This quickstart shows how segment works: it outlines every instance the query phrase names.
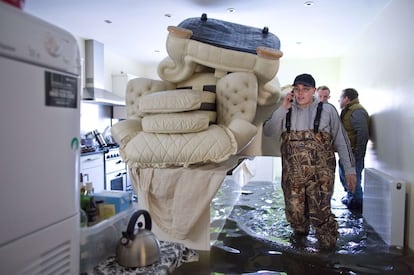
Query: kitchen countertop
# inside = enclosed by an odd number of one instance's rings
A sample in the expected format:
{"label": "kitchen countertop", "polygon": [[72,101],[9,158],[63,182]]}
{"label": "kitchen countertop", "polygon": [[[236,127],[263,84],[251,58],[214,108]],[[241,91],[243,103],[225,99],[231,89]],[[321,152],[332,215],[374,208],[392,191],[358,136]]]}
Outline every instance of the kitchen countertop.
{"label": "kitchen countertop", "polygon": [[184,263],[198,261],[199,259],[197,252],[184,246],[184,245],[177,243],[170,242],[160,241],[160,247],[161,257],[160,261],[152,265],[146,267],[134,268],[127,268],[119,265],[116,261],[115,257],[111,256],[94,268],[92,272],[88,273],[94,275],[109,275],[124,274],[128,275],[149,274],[171,274],[173,271]]}
{"label": "kitchen countertop", "polygon": [[108,151],[112,149],[118,148],[120,147],[116,144],[112,144],[112,145],[105,147],[86,147],[89,148],[95,148],[95,150],[94,151],[82,152],[82,148],[81,151],[81,156],[83,156],[97,154],[107,153]]}
{"label": "kitchen countertop", "polygon": [[105,153],[108,149],[97,149],[97,150],[89,152],[81,152],[81,156],[85,156],[97,154],[101,154]]}

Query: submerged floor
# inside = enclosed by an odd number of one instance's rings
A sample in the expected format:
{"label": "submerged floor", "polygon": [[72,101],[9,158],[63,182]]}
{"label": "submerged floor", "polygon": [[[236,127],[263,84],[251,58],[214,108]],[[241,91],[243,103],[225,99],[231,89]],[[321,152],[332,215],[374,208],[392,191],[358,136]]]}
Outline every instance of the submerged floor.
{"label": "submerged floor", "polygon": [[200,261],[185,264],[174,272],[175,275],[184,274],[414,274],[414,253],[405,250],[388,247],[364,220],[360,214],[354,214],[349,211],[341,204],[340,199],[344,194],[337,186],[332,201],[332,208],[338,222],[340,236],[335,250],[331,252],[320,252],[313,231],[307,238],[305,246],[301,247],[294,247],[289,240],[291,230],[285,219],[283,197],[279,183],[265,182],[249,182],[243,188],[233,208],[232,198],[226,198],[226,191],[222,195],[215,211],[232,211],[225,221],[216,220],[217,223],[224,223],[224,227],[220,231],[212,234],[217,234],[217,240],[209,252],[200,252]]}

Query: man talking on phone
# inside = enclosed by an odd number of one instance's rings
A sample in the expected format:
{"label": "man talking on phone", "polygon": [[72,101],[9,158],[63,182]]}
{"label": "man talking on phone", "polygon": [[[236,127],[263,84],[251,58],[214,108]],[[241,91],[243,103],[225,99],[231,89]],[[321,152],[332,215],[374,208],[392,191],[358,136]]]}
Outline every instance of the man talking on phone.
{"label": "man talking on phone", "polygon": [[301,74],[294,79],[292,92],[284,96],[281,106],[273,112],[272,116],[264,123],[264,134],[281,140],[282,178],[281,184],[284,195],[286,218],[293,230],[291,241],[295,244],[301,244],[308,234],[311,226],[315,229],[315,233],[321,250],[331,250],[335,248],[338,235],[338,226],[335,217],[331,211],[331,199],[333,194],[336,162],[334,151],[337,151],[345,171],[347,186],[350,192],[354,192],[356,183],[355,164],[348,136],[343,127],[336,109],[332,104],[321,102],[315,94],[315,81],[311,74]]}

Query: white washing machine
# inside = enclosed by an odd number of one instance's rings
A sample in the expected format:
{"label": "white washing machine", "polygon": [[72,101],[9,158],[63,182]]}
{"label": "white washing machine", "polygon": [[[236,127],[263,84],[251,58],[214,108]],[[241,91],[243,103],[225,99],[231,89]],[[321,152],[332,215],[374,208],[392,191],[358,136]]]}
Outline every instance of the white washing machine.
{"label": "white washing machine", "polygon": [[1,176],[0,207],[1,211],[0,240],[0,269],[2,274],[79,274],[79,198],[78,193],[80,122],[80,61],[79,50],[75,38],[67,32],[32,16],[10,5],[0,2],[0,129],[1,134],[0,145],[1,158],[0,171]]}

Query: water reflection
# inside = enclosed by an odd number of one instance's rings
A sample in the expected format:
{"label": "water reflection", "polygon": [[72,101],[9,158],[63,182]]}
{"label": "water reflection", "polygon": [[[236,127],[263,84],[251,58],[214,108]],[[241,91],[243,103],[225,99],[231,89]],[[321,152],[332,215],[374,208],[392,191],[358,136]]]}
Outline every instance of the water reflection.
{"label": "water reflection", "polygon": [[[361,215],[351,213],[340,203],[340,197],[334,197],[332,201],[332,208],[338,222],[340,235],[337,244],[336,250],[328,253],[319,251],[314,231],[311,232],[301,245],[294,245],[289,240],[291,230],[285,218],[283,196],[279,183],[261,182],[248,182],[235,197],[235,192],[225,193],[220,200],[220,206],[213,209],[212,217],[220,211],[230,211],[227,220],[222,221],[222,227],[216,233],[217,240],[210,251],[210,273],[229,274],[414,274],[414,256],[403,250],[390,249],[363,219]],[[236,201],[234,208],[228,207]]]}

